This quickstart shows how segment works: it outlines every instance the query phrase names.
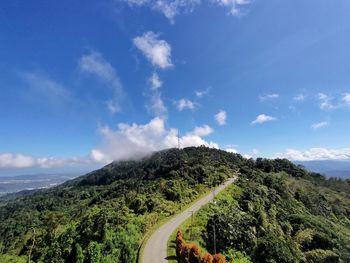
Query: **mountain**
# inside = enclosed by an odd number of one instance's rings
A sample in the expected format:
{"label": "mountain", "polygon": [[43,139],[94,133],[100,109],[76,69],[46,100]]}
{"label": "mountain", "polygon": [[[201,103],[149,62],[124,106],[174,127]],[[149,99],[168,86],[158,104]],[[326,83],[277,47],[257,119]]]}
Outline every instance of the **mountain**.
{"label": "mountain", "polygon": [[350,179],[350,160],[336,161],[338,160],[323,160],[319,161],[306,161],[302,162],[300,161],[296,162],[296,164],[303,165],[306,169],[323,174],[329,177],[334,177],[345,178]]}
{"label": "mountain", "polygon": [[[317,216],[331,218],[333,225],[348,231],[350,210],[346,203],[350,195],[344,195],[350,186],[347,182],[339,180],[328,180],[318,173],[311,173],[284,159],[271,160],[259,158],[255,160],[244,159],[241,155],[204,147],[190,147],[181,150],[171,149],[155,153],[138,161],[114,162],[102,168],[49,189],[43,189],[28,196],[21,196],[14,199],[0,201],[0,262],[42,262],[136,262],[142,241],[147,233],[162,220],[178,212],[188,204],[238,172],[241,173],[240,183],[244,207],[254,209],[259,208],[250,205],[252,197],[263,207],[267,204],[262,198],[273,196],[274,191],[281,191],[279,198],[284,198],[283,188],[285,184],[279,185],[279,181],[274,179],[276,175],[294,179],[296,188],[301,180],[314,184],[331,192],[332,199],[315,190],[317,200],[323,200],[331,213]],[[326,247],[339,257],[343,257],[344,252],[335,249],[343,238],[335,232],[333,237],[335,241]],[[299,203],[294,213],[306,213],[307,208],[299,207],[302,201],[288,199],[284,206],[291,207]],[[255,215],[251,219],[257,232],[260,227],[261,218]],[[280,231],[289,231],[290,235],[295,234],[288,224]],[[337,193],[337,202],[333,201],[331,209],[327,206],[333,199],[333,192]],[[288,248],[296,244],[285,239],[283,245]],[[315,239],[313,248],[322,249],[322,245]],[[227,233],[219,233],[218,238],[225,240]],[[277,213],[274,220],[284,220]],[[208,236],[210,229],[204,231],[202,236]],[[257,236],[248,236],[244,238],[255,240]],[[226,244],[222,253],[232,245]],[[267,185],[255,189],[262,182]],[[250,185],[243,184],[246,180],[251,181]],[[232,198],[228,198],[227,203],[232,202]],[[268,203],[271,206],[277,199]]]}

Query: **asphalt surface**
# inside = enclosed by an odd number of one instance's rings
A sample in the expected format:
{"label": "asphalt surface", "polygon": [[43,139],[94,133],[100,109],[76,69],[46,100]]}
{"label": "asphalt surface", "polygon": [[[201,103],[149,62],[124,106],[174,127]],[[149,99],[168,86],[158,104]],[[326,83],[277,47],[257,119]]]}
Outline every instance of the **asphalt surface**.
{"label": "asphalt surface", "polygon": [[167,243],[172,233],[187,219],[195,212],[199,210],[202,206],[212,201],[217,194],[235,181],[238,177],[233,177],[235,178],[231,178],[204,197],[183,212],[172,219],[163,225],[158,229],[154,232],[147,242],[142,256],[142,263],[164,263],[168,262],[167,257]]}

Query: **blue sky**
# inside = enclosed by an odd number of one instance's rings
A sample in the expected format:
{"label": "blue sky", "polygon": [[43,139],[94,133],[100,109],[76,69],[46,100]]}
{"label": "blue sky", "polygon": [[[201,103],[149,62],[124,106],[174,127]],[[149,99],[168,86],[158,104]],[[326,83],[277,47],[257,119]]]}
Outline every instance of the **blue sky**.
{"label": "blue sky", "polygon": [[177,137],[179,133],[181,146],[204,145],[238,152],[247,156],[284,157],[294,160],[349,159],[350,153],[350,15],[350,2],[345,0],[334,1],[220,0],[172,0],[34,1],[11,0],[0,3],[0,175],[30,172],[88,170],[112,161],[142,156],[150,151],[177,146]]}

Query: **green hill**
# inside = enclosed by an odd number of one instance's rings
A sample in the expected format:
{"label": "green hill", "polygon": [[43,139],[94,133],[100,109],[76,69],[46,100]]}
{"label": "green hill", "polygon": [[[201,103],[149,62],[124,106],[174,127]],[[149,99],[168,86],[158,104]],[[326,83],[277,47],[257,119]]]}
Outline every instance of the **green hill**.
{"label": "green hill", "polygon": [[[51,189],[38,191],[29,196],[21,197],[0,203],[0,262],[27,262],[29,257],[32,262],[135,262],[143,237],[151,227],[161,220],[177,212],[184,206],[194,200],[238,171],[242,174],[238,184],[241,194],[235,197],[231,204],[223,205],[214,216],[222,218],[222,230],[226,224],[239,228],[241,232],[228,232],[219,231],[218,238],[223,241],[217,248],[223,251],[240,250],[253,257],[256,262],[299,262],[295,261],[263,261],[254,257],[258,248],[270,253],[270,245],[283,238],[283,246],[275,251],[283,253],[288,250],[296,260],[301,251],[313,251],[317,248],[332,254],[336,260],[347,259],[348,248],[346,242],[348,237],[350,212],[349,200],[350,192],[348,182],[337,180],[328,180],[317,174],[310,173],[286,160],[248,160],[239,155],[202,147],[190,147],[182,150],[172,149],[155,153],[139,161],[115,162],[108,165],[103,168]],[[306,247],[297,247],[291,240],[309,229],[312,230],[311,246],[308,242]],[[211,247],[210,228],[211,216],[203,225],[203,243],[210,252]],[[266,220],[270,223],[265,228],[266,242],[258,247],[260,228]],[[235,245],[238,238],[247,241],[247,245],[239,247]]]}

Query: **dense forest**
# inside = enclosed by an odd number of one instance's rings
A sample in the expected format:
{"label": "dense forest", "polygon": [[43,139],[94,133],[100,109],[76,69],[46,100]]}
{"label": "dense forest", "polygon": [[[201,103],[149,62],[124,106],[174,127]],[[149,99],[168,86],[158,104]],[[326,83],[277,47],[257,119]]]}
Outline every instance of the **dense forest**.
{"label": "dense forest", "polygon": [[240,164],[245,161],[241,156],[231,154],[221,151],[201,147],[201,148],[172,149],[156,153],[139,161],[118,162],[108,165],[100,170],[96,171],[52,189],[37,192],[30,196],[26,196],[3,202],[0,207],[0,254],[0,262],[15,260],[15,262],[25,262],[30,258],[32,262],[135,262],[143,236],[154,225],[162,219],[176,213],[185,205],[189,203],[214,186],[218,185],[238,170]]}
{"label": "dense forest", "polygon": [[204,147],[190,147],[181,150],[173,149],[158,152],[138,161],[127,161],[111,163],[103,168],[51,189],[38,191],[29,196],[18,197],[0,202],[0,262],[136,262],[142,241],[146,233],[161,220],[177,212],[211,188],[221,183],[238,172],[241,174],[237,183],[218,197],[218,201],[203,208],[197,216],[198,225],[191,238],[198,239],[202,247],[213,254],[213,236],[214,226],[217,233],[216,250],[225,255],[228,261],[236,254],[255,262],[350,262],[350,181],[328,180],[318,174],[310,173],[286,160],[246,159],[239,155]]}

